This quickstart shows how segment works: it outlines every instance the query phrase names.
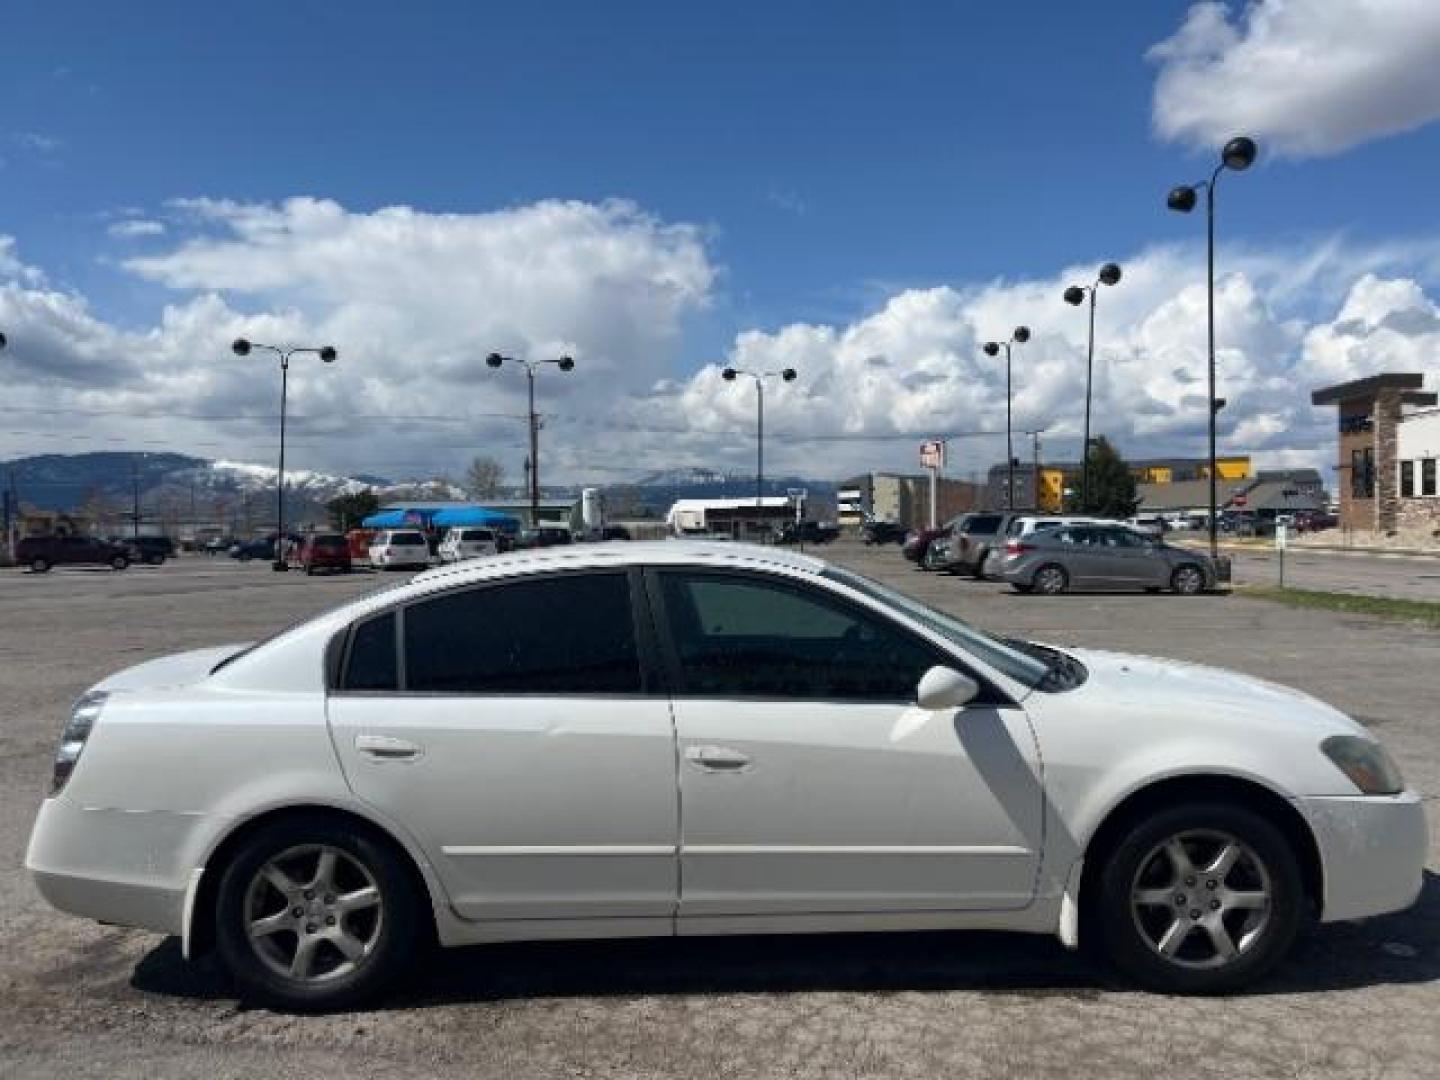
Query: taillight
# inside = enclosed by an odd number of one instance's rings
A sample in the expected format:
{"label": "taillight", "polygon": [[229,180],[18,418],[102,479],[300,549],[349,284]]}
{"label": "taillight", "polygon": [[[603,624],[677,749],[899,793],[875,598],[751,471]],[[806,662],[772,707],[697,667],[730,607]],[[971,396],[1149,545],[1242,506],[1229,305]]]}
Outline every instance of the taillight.
{"label": "taillight", "polygon": [[92,691],[81,696],[74,704],[69,718],[63,730],[54,761],[51,794],[56,795],[64,788],[73,771],[108,696],[104,691]]}
{"label": "taillight", "polygon": [[1005,548],[1007,556],[1017,556],[1033,550],[1032,546],[1023,543],[1017,540],[1008,540]]}

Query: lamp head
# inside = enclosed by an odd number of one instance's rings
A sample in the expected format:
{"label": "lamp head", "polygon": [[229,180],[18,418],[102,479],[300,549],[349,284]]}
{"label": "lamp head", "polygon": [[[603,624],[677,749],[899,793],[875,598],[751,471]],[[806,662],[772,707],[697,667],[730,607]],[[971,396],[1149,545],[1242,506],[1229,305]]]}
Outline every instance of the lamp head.
{"label": "lamp head", "polygon": [[572,357],[566,355],[559,358],[557,365],[561,371],[569,372],[574,369],[575,363]]}
{"label": "lamp head", "polygon": [[793,382],[797,377],[797,373],[795,369],[791,368],[785,368],[782,372],[782,379],[786,382]]}
{"label": "lamp head", "polygon": [[1227,142],[1222,151],[1221,157],[1225,167],[1235,171],[1243,171],[1252,165],[1258,153],[1257,144],[1250,138],[1243,136],[1238,136]]}
{"label": "lamp head", "polygon": [[1078,286],[1069,286],[1064,292],[1063,297],[1066,303],[1077,306],[1082,303],[1085,295],[1085,288]]}
{"label": "lamp head", "polygon": [[727,366],[721,371],[722,378],[726,381],[734,381],[737,375],[736,369]]}
{"label": "lamp head", "polygon": [[232,349],[235,354],[243,357],[248,355],[251,351],[252,345],[247,339],[239,338],[232,343]]}
{"label": "lamp head", "polygon": [[1111,262],[1103,265],[1099,273],[1099,278],[1100,282],[1108,286],[1112,286],[1118,283],[1121,279],[1122,273],[1121,268],[1118,264]]}
{"label": "lamp head", "polygon": [[498,369],[503,365],[503,357],[497,353],[493,352],[487,355],[485,363],[490,367]]}
{"label": "lamp head", "polygon": [[1000,345],[996,342],[993,341],[984,343],[982,347],[985,354],[992,357],[996,356],[1000,350]]}
{"label": "lamp head", "polygon": [[319,353],[321,360],[326,364],[335,362],[338,357],[338,352],[335,347],[327,345],[320,348]]}
{"label": "lamp head", "polygon": [[1174,211],[1187,213],[1193,210],[1197,203],[1197,194],[1194,186],[1182,185],[1172,189],[1167,198],[1167,207]]}
{"label": "lamp head", "polygon": [[1030,339],[1031,333],[1030,329],[1024,325],[1015,327],[1011,338],[1018,343],[1026,343]]}

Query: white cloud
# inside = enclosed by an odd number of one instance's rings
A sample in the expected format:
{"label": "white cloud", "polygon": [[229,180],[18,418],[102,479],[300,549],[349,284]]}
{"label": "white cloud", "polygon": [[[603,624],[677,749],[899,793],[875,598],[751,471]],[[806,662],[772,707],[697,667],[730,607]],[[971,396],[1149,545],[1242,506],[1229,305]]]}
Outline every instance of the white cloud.
{"label": "white cloud", "polygon": [[1240,132],[1258,137],[1266,151],[1295,158],[1331,155],[1372,139],[1411,130],[1440,118],[1440,5],[1433,0],[1269,0],[1240,6],[1216,2],[1194,3],[1179,31],[1150,50],[1149,57],[1159,64],[1153,107],[1154,127],[1162,137],[1213,149]]}
{"label": "white cloud", "polygon": [[[276,343],[335,343],[342,354],[333,368],[298,357],[290,372],[293,467],[399,476],[459,469],[476,452],[497,453],[517,480],[524,448],[525,381],[516,370],[488,370],[482,359],[490,349],[530,357],[577,356],[574,373],[541,372],[544,476],[554,480],[618,479],[669,466],[702,465],[748,474],[754,459],[755,388],[721,380],[717,363],[692,372],[679,368],[686,317],[708,303],[719,279],[698,229],[658,221],[629,204],[542,203],[485,214],[427,214],[401,207],[361,214],[323,200],[299,199],[276,206],[199,201],[177,207],[180,233],[156,255],[124,263],[131,272],[176,290],[175,300],[148,324],[120,326],[98,316],[81,296],[50,287],[0,237],[0,323],[12,345],[0,357],[6,399],[0,412],[0,457],[46,450],[167,448],[265,464],[272,458],[278,379],[272,357],[231,355],[228,342],[240,335]],[[1093,281],[1098,259],[1031,279],[895,290],[875,310],[842,324],[799,323],[736,334],[727,361],[753,370],[799,369],[799,381],[767,385],[767,465],[778,472],[836,478],[868,468],[914,468],[917,441],[940,432],[991,432],[951,446],[956,473],[980,472],[1003,457],[1004,367],[979,345],[1027,323],[1034,339],[1014,352],[1015,427],[1043,427],[1047,455],[1077,454],[1084,396],[1086,312],[1062,303],[1065,284]],[[1366,248],[1338,238],[1299,248],[1224,249],[1217,292],[1223,447],[1274,462],[1324,464],[1333,456],[1333,418],[1308,406],[1311,388],[1380,370],[1426,370],[1440,343],[1433,289],[1440,280],[1440,237]],[[1121,256],[1125,279],[1100,293],[1093,424],[1131,455],[1203,453],[1205,421],[1204,262],[1198,247],[1159,247]]]}
{"label": "white cloud", "polygon": [[166,233],[166,226],[161,221],[139,218],[131,218],[114,222],[107,227],[107,232],[110,236],[121,239],[128,239],[160,236]]}

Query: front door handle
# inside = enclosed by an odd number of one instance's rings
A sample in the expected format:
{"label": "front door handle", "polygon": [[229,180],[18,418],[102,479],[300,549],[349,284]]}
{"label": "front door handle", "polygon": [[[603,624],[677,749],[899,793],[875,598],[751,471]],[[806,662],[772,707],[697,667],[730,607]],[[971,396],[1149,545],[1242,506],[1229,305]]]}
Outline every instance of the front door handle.
{"label": "front door handle", "polygon": [[686,759],[704,769],[716,771],[738,771],[749,765],[751,760],[747,755],[728,747],[709,745],[693,745],[686,748],[685,753]]}
{"label": "front door handle", "polygon": [[354,743],[357,751],[363,755],[377,761],[412,761],[422,756],[423,750],[420,745],[406,740],[383,735],[361,734],[355,737]]}

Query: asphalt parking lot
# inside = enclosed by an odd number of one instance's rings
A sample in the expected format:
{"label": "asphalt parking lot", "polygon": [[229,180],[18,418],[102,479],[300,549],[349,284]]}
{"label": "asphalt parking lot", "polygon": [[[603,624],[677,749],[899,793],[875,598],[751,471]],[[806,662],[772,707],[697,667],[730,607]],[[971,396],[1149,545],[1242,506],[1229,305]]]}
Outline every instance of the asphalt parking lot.
{"label": "asphalt parking lot", "polygon": [[1172,999],[1135,993],[1049,939],[992,934],[928,934],[476,947],[435,957],[411,989],[367,1014],[297,1017],[240,1009],[212,964],[185,965],[173,939],[64,918],[43,906],[21,868],[25,839],[44,788],[64,708],[79,691],[116,668],[179,649],[250,639],[384,582],[373,575],[312,579],[218,559],[187,558],[161,568],[0,575],[0,1076],[208,1077],[301,1075],[486,1077],[1033,1076],[1062,1072],[1094,1077],[1440,1077],[1440,864],[1440,632],[1369,617],[1294,609],[1235,596],[1015,596],[1002,586],[916,572],[892,549],[841,544],[824,553],[990,628],[1058,643],[1143,652],[1223,665],[1305,689],[1352,713],[1383,737],[1412,785],[1430,797],[1431,869],[1419,905],[1399,916],[1317,930],[1276,976],[1250,995],[1225,999]]}

